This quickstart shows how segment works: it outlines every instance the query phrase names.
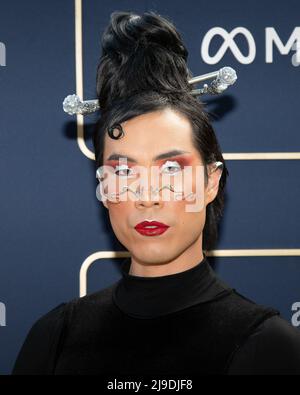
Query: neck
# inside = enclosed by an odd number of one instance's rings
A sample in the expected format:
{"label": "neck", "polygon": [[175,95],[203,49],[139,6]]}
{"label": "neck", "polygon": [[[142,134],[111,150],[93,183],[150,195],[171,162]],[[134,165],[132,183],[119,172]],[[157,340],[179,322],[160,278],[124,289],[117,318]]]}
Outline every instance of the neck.
{"label": "neck", "polygon": [[209,264],[204,252],[204,259],[194,266],[189,269],[169,275],[153,276],[137,276],[129,274],[131,260],[129,257],[124,260],[121,266],[122,278],[117,282],[113,292],[113,301],[120,311],[134,318],[156,318],[186,309],[194,305],[206,303],[220,297],[225,293],[231,292],[231,289],[220,282]]}
{"label": "neck", "polygon": [[153,277],[169,275],[178,273],[192,268],[201,262],[204,258],[203,254],[202,245],[202,233],[199,238],[187,249],[184,251],[176,258],[171,260],[167,258],[163,261],[160,255],[160,259],[157,263],[153,261],[153,255],[151,258],[151,262],[144,261],[139,259],[132,254],[131,260],[131,264],[129,273],[130,275],[146,277]]}

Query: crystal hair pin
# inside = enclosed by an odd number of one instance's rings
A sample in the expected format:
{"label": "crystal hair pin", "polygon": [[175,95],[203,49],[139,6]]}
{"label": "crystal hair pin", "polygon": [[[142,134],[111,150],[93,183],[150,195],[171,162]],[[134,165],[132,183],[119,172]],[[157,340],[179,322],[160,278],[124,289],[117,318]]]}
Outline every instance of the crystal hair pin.
{"label": "crystal hair pin", "polygon": [[[209,85],[204,83],[203,88],[190,91],[193,96],[198,96],[206,94],[210,94],[214,95],[223,93],[229,86],[234,84],[237,80],[237,76],[236,71],[232,68],[227,66],[222,68],[217,71],[194,77],[189,80],[189,84],[193,85],[194,84],[211,79],[214,79]],[[70,115],[80,114],[81,115],[85,115],[93,113],[100,109],[100,107],[98,99],[82,101],[79,96],[75,94],[66,97],[63,102],[63,110]]]}

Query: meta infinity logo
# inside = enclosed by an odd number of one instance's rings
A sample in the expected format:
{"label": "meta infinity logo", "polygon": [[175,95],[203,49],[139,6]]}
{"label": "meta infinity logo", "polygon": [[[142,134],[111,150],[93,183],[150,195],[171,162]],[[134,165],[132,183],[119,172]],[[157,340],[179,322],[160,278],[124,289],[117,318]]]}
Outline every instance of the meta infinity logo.
{"label": "meta infinity logo", "polygon": [[[221,27],[214,27],[207,32],[202,42],[201,51],[202,59],[208,64],[215,64],[221,61],[228,49],[230,49],[235,58],[242,64],[250,64],[256,59],[256,45],[255,40],[251,32],[244,27],[238,27],[229,32]],[[292,57],[292,65],[296,67],[300,65],[300,27],[295,27],[287,42],[284,44],[280,38],[274,27],[267,27],[265,30],[265,59],[266,63],[273,63],[273,58],[274,46],[276,46],[279,53],[283,55],[288,55],[291,51],[295,51]],[[223,38],[223,43],[215,55],[211,56],[209,52],[211,43],[215,36],[219,36]],[[248,53],[244,55],[235,42],[235,38],[239,33],[246,39],[248,46]]]}
{"label": "meta infinity logo", "polygon": [[2,327],[6,326],[6,308],[5,304],[0,302],[0,327]]}
{"label": "meta infinity logo", "polygon": [[6,47],[4,43],[0,42],[0,66],[6,66]]}

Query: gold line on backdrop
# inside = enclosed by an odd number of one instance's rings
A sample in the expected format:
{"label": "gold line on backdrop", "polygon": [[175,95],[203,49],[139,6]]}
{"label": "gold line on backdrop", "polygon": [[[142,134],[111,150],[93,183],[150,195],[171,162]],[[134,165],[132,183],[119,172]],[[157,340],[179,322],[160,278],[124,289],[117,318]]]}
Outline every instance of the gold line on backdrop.
{"label": "gold line on backdrop", "polygon": [[[78,96],[83,100],[83,47],[83,28],[82,5],[82,0],[75,0],[75,20],[76,64],[76,91]],[[260,152],[262,153],[224,153],[223,155],[225,160],[295,160],[300,160],[300,152],[270,152],[266,153]],[[84,118],[81,114],[77,116],[78,143],[79,147],[83,154],[90,159],[95,160],[95,154],[86,146],[84,138]]]}
{"label": "gold line on backdrop", "polygon": [[[233,250],[215,250],[207,251],[206,254],[207,256],[216,257],[241,257],[274,256],[300,256],[300,249],[237,249]],[[93,264],[98,260],[105,259],[125,258],[131,256],[128,251],[100,251],[92,254],[86,258],[82,265],[80,270],[79,281],[79,285],[80,297],[84,297],[87,293],[87,279],[88,271]]]}
{"label": "gold line on backdrop", "polygon": [[[75,0],[75,51],[76,73],[76,94],[82,99],[84,98],[83,91],[83,28],[82,5],[82,0]],[[218,257],[241,256],[300,256],[300,249],[245,249],[232,249],[230,250],[214,250],[206,253],[210,255]],[[262,152],[258,153],[224,153],[223,155],[225,160],[300,160],[300,152]],[[122,253],[112,251],[108,252],[103,251],[93,254],[84,261],[80,271],[80,294],[86,294],[86,275],[88,269],[94,260],[103,258],[101,254],[105,254],[105,258],[116,257],[121,257]],[[77,114],[77,140],[79,148],[84,155],[91,160],[95,160],[95,155],[86,145],[84,137],[84,116]]]}
{"label": "gold line on backdrop", "polygon": [[[82,25],[83,21],[82,14],[82,0],[75,0],[75,52],[76,74],[76,94],[81,98],[83,98],[83,42],[83,32]],[[84,115],[77,115],[77,140],[79,148],[84,155],[91,160],[95,160],[95,155],[86,145],[84,137]]]}

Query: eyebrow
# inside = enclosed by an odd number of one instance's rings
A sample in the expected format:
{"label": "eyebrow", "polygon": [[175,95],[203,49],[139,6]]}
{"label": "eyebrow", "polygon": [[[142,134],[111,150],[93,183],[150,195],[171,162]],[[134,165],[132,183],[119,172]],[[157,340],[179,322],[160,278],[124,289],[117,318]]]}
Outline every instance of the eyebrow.
{"label": "eyebrow", "polygon": [[[172,150],[167,152],[166,152],[158,155],[153,158],[153,161],[156,161],[164,159],[171,158],[184,154],[188,153],[192,153],[191,152],[180,150]],[[133,158],[123,154],[117,153],[113,153],[108,157],[107,161],[118,160],[121,158],[126,158],[128,162],[137,163],[137,160]]]}

